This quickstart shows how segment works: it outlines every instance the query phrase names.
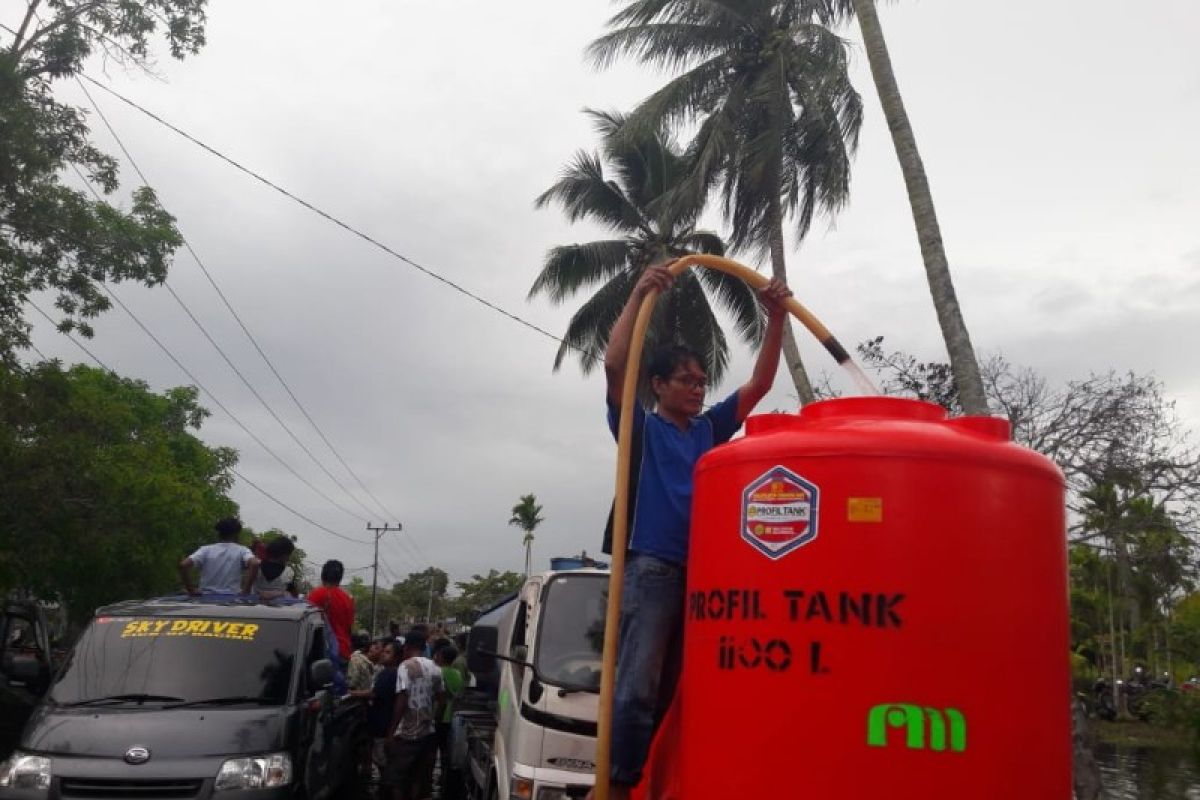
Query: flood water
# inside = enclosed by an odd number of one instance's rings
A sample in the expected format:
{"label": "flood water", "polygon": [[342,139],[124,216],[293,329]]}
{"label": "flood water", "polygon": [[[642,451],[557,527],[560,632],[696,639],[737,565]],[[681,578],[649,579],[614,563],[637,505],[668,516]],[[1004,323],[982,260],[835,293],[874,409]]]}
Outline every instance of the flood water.
{"label": "flood water", "polygon": [[1109,800],[1200,800],[1200,751],[1118,747],[1099,743],[1094,754],[1100,768],[1104,787]]}

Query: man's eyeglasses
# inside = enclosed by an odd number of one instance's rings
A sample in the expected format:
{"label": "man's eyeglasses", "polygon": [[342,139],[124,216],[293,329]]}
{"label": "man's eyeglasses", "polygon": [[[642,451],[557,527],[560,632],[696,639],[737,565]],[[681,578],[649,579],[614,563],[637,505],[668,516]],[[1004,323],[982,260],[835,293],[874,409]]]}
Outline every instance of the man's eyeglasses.
{"label": "man's eyeglasses", "polygon": [[688,375],[672,375],[669,380],[676,382],[689,390],[698,389],[705,392],[709,386],[707,378],[698,378]]}

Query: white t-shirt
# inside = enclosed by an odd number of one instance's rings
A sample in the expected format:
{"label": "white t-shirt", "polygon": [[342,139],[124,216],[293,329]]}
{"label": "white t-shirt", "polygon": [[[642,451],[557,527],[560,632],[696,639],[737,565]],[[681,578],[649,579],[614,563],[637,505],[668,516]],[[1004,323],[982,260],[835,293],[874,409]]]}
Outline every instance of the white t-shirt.
{"label": "white t-shirt", "polygon": [[408,701],[406,711],[395,731],[396,738],[411,740],[420,739],[433,734],[435,730],[434,717],[434,704],[437,694],[443,691],[441,668],[428,658],[417,656],[403,661],[397,671],[396,692],[408,692]]}
{"label": "white t-shirt", "polygon": [[189,558],[200,571],[199,590],[203,593],[230,593],[237,594],[241,592],[242,571],[245,564],[253,558],[252,552],[246,547],[235,542],[220,542],[199,547]]}
{"label": "white t-shirt", "polygon": [[288,586],[293,580],[294,572],[292,568],[285,566],[281,573],[274,579],[268,579],[263,573],[260,568],[252,587],[252,593],[261,594],[264,592],[286,592]]}

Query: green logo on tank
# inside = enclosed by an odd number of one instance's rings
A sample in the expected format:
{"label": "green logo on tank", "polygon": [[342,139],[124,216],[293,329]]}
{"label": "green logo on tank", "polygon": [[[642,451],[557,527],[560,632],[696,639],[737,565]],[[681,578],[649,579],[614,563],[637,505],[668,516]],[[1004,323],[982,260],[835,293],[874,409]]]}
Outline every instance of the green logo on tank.
{"label": "green logo on tank", "polygon": [[966,723],[964,715],[958,710],[953,708],[939,709],[904,703],[880,704],[870,709],[867,720],[867,745],[874,747],[884,747],[889,745],[889,730],[894,729],[902,730],[906,746],[910,749],[930,749],[936,751],[945,751],[948,745],[951,752],[963,752],[966,748]]}

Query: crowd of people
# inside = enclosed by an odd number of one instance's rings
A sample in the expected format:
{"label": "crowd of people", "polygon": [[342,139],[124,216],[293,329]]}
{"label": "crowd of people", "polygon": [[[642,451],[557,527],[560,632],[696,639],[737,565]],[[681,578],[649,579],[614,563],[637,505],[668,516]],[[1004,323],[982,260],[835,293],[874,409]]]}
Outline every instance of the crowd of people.
{"label": "crowd of people", "polygon": [[200,547],[178,565],[184,591],[191,596],[254,596],[266,603],[286,595],[322,609],[333,640],[330,654],[335,665],[335,691],[362,704],[369,741],[364,741],[359,766],[365,777],[377,777],[380,800],[426,800],[432,797],[435,768],[440,755],[444,776],[449,759],[449,731],[454,702],[470,680],[464,655],[465,635],[454,641],[443,630],[418,623],[401,636],[399,622],[390,622],[389,635],[373,639],[366,631],[353,632],[355,613],[353,598],[341,587],[345,569],[340,561],[330,560],[321,567],[321,585],[300,598],[292,568],[287,566],[296,546],[284,535],[259,544],[253,550],[238,541],[243,528],[238,520],[229,517],[216,523],[217,542]]}
{"label": "crowd of people", "polygon": [[449,762],[449,734],[454,702],[469,682],[460,644],[419,623],[402,636],[393,635],[372,639],[363,631],[353,637],[354,649],[347,666],[347,678],[350,694],[367,705],[367,728],[370,738],[370,749],[363,754],[363,772],[377,772],[380,800],[421,800],[432,797],[435,765],[441,759],[443,777]]}

